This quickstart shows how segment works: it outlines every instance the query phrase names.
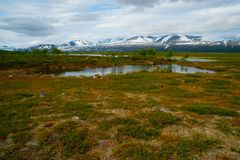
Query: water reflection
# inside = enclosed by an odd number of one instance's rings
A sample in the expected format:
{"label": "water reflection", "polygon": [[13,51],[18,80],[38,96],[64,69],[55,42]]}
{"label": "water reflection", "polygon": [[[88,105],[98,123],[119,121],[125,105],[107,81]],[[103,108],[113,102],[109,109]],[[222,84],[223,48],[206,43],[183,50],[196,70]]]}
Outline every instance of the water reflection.
{"label": "water reflection", "polygon": [[75,77],[82,77],[80,76],[88,77],[92,77],[96,75],[106,76],[107,75],[112,74],[116,75],[121,74],[125,74],[133,72],[146,71],[152,71],[157,70],[165,72],[169,72],[186,74],[205,73],[215,73],[214,71],[203,69],[201,69],[194,67],[183,66],[175,64],[171,64],[167,65],[156,65],[152,66],[140,65],[128,65],[112,67],[108,67],[102,68],[104,67],[90,68],[84,68],[80,70],[76,71],[69,71],[58,74],[56,74],[57,76],[66,77],[74,76]]}

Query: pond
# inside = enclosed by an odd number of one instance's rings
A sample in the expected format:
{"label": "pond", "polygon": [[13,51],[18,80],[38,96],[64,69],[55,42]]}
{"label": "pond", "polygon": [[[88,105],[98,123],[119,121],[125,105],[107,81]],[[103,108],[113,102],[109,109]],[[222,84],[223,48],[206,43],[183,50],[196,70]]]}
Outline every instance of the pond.
{"label": "pond", "polygon": [[109,67],[104,67],[88,68],[84,68],[80,70],[76,71],[66,71],[61,73],[55,74],[55,76],[64,77],[93,77],[97,75],[104,76],[111,74],[115,75],[124,74],[135,72],[145,71],[149,71],[149,72],[157,70],[165,72],[169,72],[185,74],[205,73],[215,73],[215,72],[211,70],[201,69],[194,67],[183,66],[175,64],[166,64],[162,65],[151,65],[153,66],[147,65],[128,65]]}

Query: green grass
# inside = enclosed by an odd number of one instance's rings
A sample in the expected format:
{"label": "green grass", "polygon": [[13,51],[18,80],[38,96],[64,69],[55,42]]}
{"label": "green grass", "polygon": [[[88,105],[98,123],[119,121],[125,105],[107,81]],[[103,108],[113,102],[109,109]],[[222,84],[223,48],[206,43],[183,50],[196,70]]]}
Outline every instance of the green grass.
{"label": "green grass", "polygon": [[160,160],[161,157],[159,156],[158,152],[154,150],[155,149],[147,145],[137,144],[133,144],[129,143],[131,144],[125,144],[121,145],[121,147],[117,150],[116,155],[120,156],[119,157],[119,159],[124,159],[141,160]]}
{"label": "green grass", "polygon": [[175,88],[170,91],[172,92],[168,92],[167,95],[172,98],[192,98],[199,97],[203,95],[202,93],[194,93],[187,90],[181,89],[175,87]]}
{"label": "green grass", "polygon": [[[73,56],[61,55],[45,54],[41,54],[21,53],[21,54],[14,52],[10,52],[12,53],[0,53],[0,67],[3,68],[28,68],[32,67],[33,68],[37,67],[41,69],[44,74],[44,72],[53,71],[57,71],[61,70],[62,67],[67,68],[72,68],[72,66],[84,67],[89,66],[110,66],[115,65],[134,64],[138,64],[150,60],[154,62],[159,62],[157,63],[164,61],[163,59],[156,57],[158,56],[150,57],[145,57],[147,56],[139,57],[131,56],[127,58],[121,57],[123,56],[113,57],[95,57]],[[117,53],[117,55],[122,55],[118,53]]]}
{"label": "green grass", "polygon": [[25,99],[33,97],[34,95],[30,93],[24,92],[18,92],[18,93],[10,95],[0,95],[0,103],[1,101],[5,101],[12,102],[17,100],[21,100],[25,98]]}
{"label": "green grass", "polygon": [[65,105],[64,105],[63,109],[64,115],[70,118],[74,116],[76,116],[83,120],[94,118],[105,116],[107,115],[101,112],[97,112],[99,111],[94,110],[94,106],[87,104],[86,104],[79,102],[72,102],[70,103],[69,103]]}
{"label": "green grass", "polygon": [[23,80],[19,80],[21,81],[10,82],[12,81],[8,82],[10,81],[0,83],[0,87],[3,89],[11,89],[17,91],[19,89],[23,89],[27,88],[30,84],[29,84]]}
{"label": "green grass", "polygon": [[23,160],[28,159],[29,155],[30,154],[26,151],[28,150],[21,150],[22,145],[20,144],[16,145],[14,145],[5,150],[2,150],[2,153],[0,155],[0,160]]}
{"label": "green grass", "polygon": [[184,107],[187,111],[193,112],[198,114],[201,115],[207,114],[210,115],[228,116],[238,116],[239,114],[238,112],[228,109],[214,106],[203,104],[190,104],[192,105],[188,105]]}
{"label": "green grass", "polygon": [[25,92],[18,92],[20,93],[16,93],[15,96],[10,96],[12,97],[8,99],[12,101],[13,100],[21,100],[21,99],[33,97],[33,94]]}
{"label": "green grass", "polygon": [[[177,159],[209,159],[223,153],[232,158],[231,155],[236,155],[239,150],[237,143],[240,134],[239,107],[239,85],[240,54],[224,54],[190,53],[191,56],[210,58],[220,60],[215,62],[206,63],[161,61],[159,57],[164,56],[164,52],[161,56],[159,53],[156,57],[107,58],[93,57],[82,57],[39,55],[14,54],[0,55],[0,159],[98,159]],[[84,67],[97,67],[130,64],[160,63],[174,63],[208,69],[216,69],[220,72],[213,74],[186,74],[151,72],[141,72],[122,75],[110,75],[101,79],[68,77],[68,78],[46,76],[41,74],[26,77],[19,72],[15,72],[15,68],[24,71],[34,71],[39,67],[41,72],[49,67],[61,66],[67,70],[72,70]],[[196,131],[200,133],[205,133],[206,129],[211,137],[192,135]],[[218,148],[218,142],[214,137],[222,137],[223,148]],[[43,98],[38,95],[42,92],[46,93]],[[231,116],[227,117],[212,116],[212,115]],[[180,57],[186,53],[179,53]],[[112,154],[117,149],[117,154]]]}
{"label": "green grass", "polygon": [[182,158],[187,158],[192,156],[190,155],[192,155],[205,152],[209,149],[217,147],[217,146],[219,143],[219,141],[213,138],[210,138],[202,135],[197,134],[190,138],[192,139],[186,138],[181,139],[179,143],[177,145],[176,151],[178,155]]}
{"label": "green grass", "polygon": [[156,112],[158,113],[151,114],[147,117],[149,117],[149,122],[153,127],[158,128],[163,128],[169,125],[173,125],[176,124],[182,120],[180,118],[169,113],[161,112]]}
{"label": "green grass", "polygon": [[130,118],[116,118],[114,119],[100,122],[99,125],[99,129],[103,130],[107,130],[113,127],[113,126],[122,125],[135,125],[139,123],[134,119]]}
{"label": "green grass", "polygon": [[25,143],[31,140],[33,135],[31,131],[27,130],[25,131],[17,132],[17,133],[12,135],[11,138],[13,142],[18,143]]}
{"label": "green grass", "polygon": [[10,133],[15,134],[17,133],[20,134],[20,132],[28,131],[30,128],[31,119],[30,118],[31,115],[29,109],[33,107],[36,104],[35,101],[25,101],[27,102],[18,103],[14,103],[6,105],[0,105],[0,139],[5,139]]}
{"label": "green grass", "polygon": [[233,152],[239,153],[240,155],[240,148],[236,148],[232,147],[229,149]]}
{"label": "green grass", "polygon": [[228,85],[231,85],[231,82],[228,80],[213,80],[209,82],[205,85],[206,90],[207,89],[217,89],[221,90],[226,89],[230,86]]}
{"label": "green grass", "polygon": [[240,97],[233,97],[231,101],[232,104],[240,106]]}
{"label": "green grass", "polygon": [[235,73],[233,77],[238,80],[240,80],[240,73]]}
{"label": "green grass", "polygon": [[117,137],[119,140],[119,137],[123,137],[128,136],[126,137],[131,137],[139,139],[147,139],[157,137],[159,135],[159,131],[158,130],[145,127],[138,125],[128,125],[126,126],[125,126],[118,128],[118,132]]}
{"label": "green grass", "polygon": [[240,128],[238,124],[236,125],[230,125],[232,124],[225,122],[227,121],[219,121],[218,123],[217,121],[216,128],[221,131],[226,135],[233,135],[240,136]]}
{"label": "green grass", "polygon": [[77,122],[71,121],[67,121],[58,125],[54,128],[54,132],[56,132],[58,134],[62,134],[63,133],[77,128],[79,124]]}
{"label": "green grass", "polygon": [[33,95],[33,94],[25,92],[19,92],[21,93],[16,93],[16,96],[20,98],[26,98],[34,96]]}
{"label": "green grass", "polygon": [[4,100],[8,99],[8,96],[6,95],[0,95],[0,102],[4,101]]}
{"label": "green grass", "polygon": [[[62,157],[63,158],[65,159],[75,155],[84,155],[91,149],[92,143],[89,139],[89,130],[87,127],[83,127],[81,123],[74,121],[67,121],[58,125],[52,129],[50,130],[42,129],[38,132],[37,139],[38,145],[37,149],[45,152],[47,156],[48,154],[51,158],[53,154],[57,154],[54,151],[61,149]],[[50,149],[50,150],[46,152],[46,151],[46,148]]]}
{"label": "green grass", "polygon": [[60,141],[62,142],[63,146],[63,154],[67,156],[70,156],[74,153],[84,154],[89,150],[90,146],[86,141],[86,139],[88,131],[86,130],[71,130],[67,132],[60,137]]}
{"label": "green grass", "polygon": [[210,138],[203,135],[196,134],[191,138],[180,138],[177,142],[173,143],[175,144],[167,143],[162,144],[160,148],[158,147],[154,147],[147,145],[139,144],[135,143],[131,144],[126,144],[122,145],[116,153],[120,158],[121,159],[145,160],[160,160],[179,159],[183,160],[192,159],[196,155],[200,155],[205,152],[211,149],[216,148],[219,143],[219,141],[215,139]]}

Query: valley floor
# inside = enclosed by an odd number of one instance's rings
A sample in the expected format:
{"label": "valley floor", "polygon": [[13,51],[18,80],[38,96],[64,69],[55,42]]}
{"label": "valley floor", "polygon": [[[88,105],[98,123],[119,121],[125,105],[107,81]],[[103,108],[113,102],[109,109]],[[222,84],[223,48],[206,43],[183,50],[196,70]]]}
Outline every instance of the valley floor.
{"label": "valley floor", "polygon": [[[18,66],[12,67],[6,57],[0,73],[0,159],[112,159],[151,159],[155,160],[164,159],[204,159],[215,160],[240,159],[240,54],[193,54],[189,56],[208,58],[218,60],[213,62],[176,62],[179,64],[214,70],[218,72],[211,74],[183,74],[159,72],[141,72],[122,75],[111,75],[100,78],[54,77],[43,74],[36,74],[32,76],[17,74],[17,70],[23,71],[27,70]],[[88,59],[82,60],[80,65],[74,58],[80,58],[75,57],[70,59],[72,67],[76,63],[79,68],[83,62],[88,63]],[[94,60],[94,65],[102,64],[101,58]],[[113,61],[121,64],[124,60],[118,61]],[[137,63],[148,63],[142,60]],[[133,64],[133,61],[125,60],[129,63]],[[105,63],[106,67],[110,62]],[[184,56],[184,54],[177,55]]]}

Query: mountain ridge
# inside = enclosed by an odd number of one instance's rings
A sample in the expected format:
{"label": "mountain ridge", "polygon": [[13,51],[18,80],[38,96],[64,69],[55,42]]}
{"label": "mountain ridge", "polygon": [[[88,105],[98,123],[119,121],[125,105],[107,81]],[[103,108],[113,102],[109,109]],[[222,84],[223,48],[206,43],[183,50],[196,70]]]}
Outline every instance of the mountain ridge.
{"label": "mountain ridge", "polygon": [[[195,47],[208,46],[240,46],[240,41],[238,40],[228,40],[227,42],[223,40],[221,41],[214,41],[203,39],[203,36],[187,35],[176,34],[172,34],[170,35],[165,35],[161,36],[153,35],[139,35],[128,38],[111,38],[100,40],[96,42],[95,43],[89,40],[73,40],[66,43],[60,44],[40,44],[26,48],[24,49],[26,50],[39,49],[45,49],[49,50],[55,48],[57,48],[63,51],[98,51],[98,49],[101,51],[107,50],[106,51],[119,51],[123,50],[119,48],[130,48],[154,47],[158,47],[166,49],[172,46],[192,47],[197,46]],[[17,50],[19,49],[13,47],[3,46],[4,47],[0,47],[0,49],[5,50]],[[110,49],[112,48],[117,48],[119,49]]]}

